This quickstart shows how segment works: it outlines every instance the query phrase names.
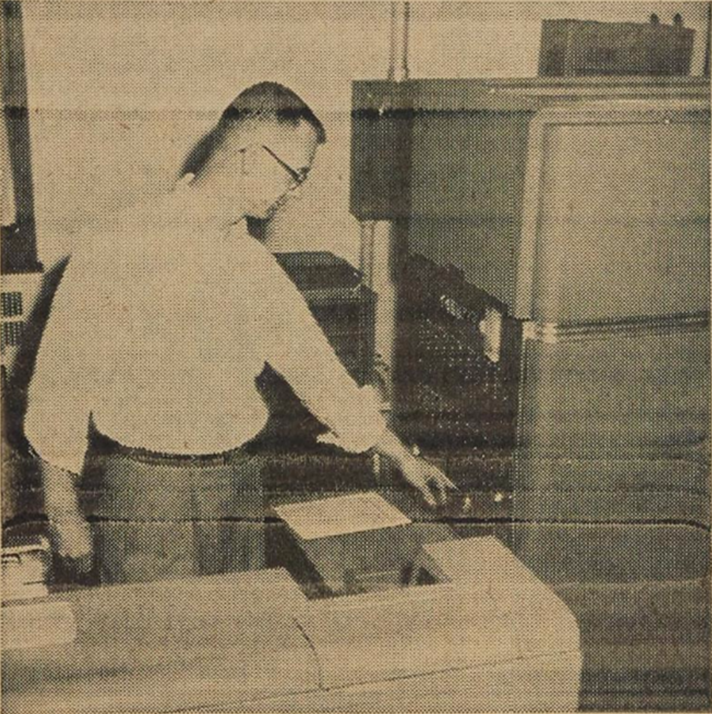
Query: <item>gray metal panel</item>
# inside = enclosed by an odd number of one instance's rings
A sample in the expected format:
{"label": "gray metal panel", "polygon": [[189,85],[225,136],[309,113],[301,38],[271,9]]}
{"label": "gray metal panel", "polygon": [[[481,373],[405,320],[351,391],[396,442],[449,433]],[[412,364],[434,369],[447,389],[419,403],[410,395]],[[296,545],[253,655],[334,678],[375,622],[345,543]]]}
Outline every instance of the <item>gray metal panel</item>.
{"label": "gray metal panel", "polygon": [[517,260],[516,246],[519,229],[519,217],[511,215],[467,216],[457,218],[435,217],[415,217],[409,222],[408,249],[411,254],[418,254],[431,260],[442,267],[455,266],[462,270],[467,282],[483,290],[507,305],[513,304],[516,292]]}
{"label": "gray metal panel", "polygon": [[406,83],[370,81],[353,83],[352,104],[351,173],[350,211],[361,220],[383,220],[408,217],[410,192],[410,136],[412,117]]}
{"label": "gray metal panel", "polygon": [[660,580],[704,577],[709,571],[710,484],[709,480],[710,346],[708,316],[701,315],[695,318],[557,330],[553,325],[525,331],[518,442],[515,458],[513,513],[515,521],[532,523],[515,537],[514,546],[522,559],[544,578],[553,582]]}
{"label": "gray metal panel", "polygon": [[585,104],[541,112],[532,124],[519,273],[516,316],[541,321],[565,323],[696,312],[709,308],[709,140],[709,108],[697,102],[657,101]]}
{"label": "gray metal panel", "polygon": [[409,249],[431,259],[440,265],[454,265],[463,270],[467,281],[509,305],[514,298],[517,246],[520,234],[529,123],[532,112],[471,112],[422,113],[414,122],[412,141],[412,192]]}
{"label": "gray metal panel", "polygon": [[[466,116],[474,112],[506,113],[511,112],[535,112],[555,102],[575,104],[582,101],[602,98],[685,97],[709,101],[709,79],[696,77],[580,77],[576,78],[458,79],[433,79],[396,82],[385,80],[358,81],[353,83],[351,187],[351,211],[361,220],[382,220],[407,216],[409,212],[411,147],[410,136],[412,127],[425,117],[440,113],[453,117],[459,112]],[[499,145],[505,154],[512,148],[501,141]],[[457,151],[457,142],[451,144]]]}
{"label": "gray metal panel", "polygon": [[708,315],[676,321],[628,323],[614,327],[591,326],[588,331],[579,329],[563,330],[538,339],[525,339],[521,393],[521,415],[518,440],[520,447],[536,453],[538,457],[607,457],[656,449],[668,456],[676,450],[705,442],[709,434],[710,404],[710,344]]}
{"label": "gray metal panel", "polygon": [[[551,584],[570,583],[628,583],[658,581],[685,581],[709,576],[709,533],[706,529],[684,524],[561,523],[543,522],[515,525],[512,544],[516,555],[543,580]],[[604,626],[606,618],[602,616],[599,625]]]}
{"label": "gray metal panel", "polygon": [[[551,104],[552,100],[557,103],[608,98],[641,98],[660,97],[695,98],[709,101],[710,81],[708,77],[662,77],[638,76],[555,78],[551,77],[513,78],[414,79],[407,82],[412,98],[413,106],[422,111],[465,111],[491,109],[526,109],[535,110]],[[372,87],[374,82],[355,84]]]}

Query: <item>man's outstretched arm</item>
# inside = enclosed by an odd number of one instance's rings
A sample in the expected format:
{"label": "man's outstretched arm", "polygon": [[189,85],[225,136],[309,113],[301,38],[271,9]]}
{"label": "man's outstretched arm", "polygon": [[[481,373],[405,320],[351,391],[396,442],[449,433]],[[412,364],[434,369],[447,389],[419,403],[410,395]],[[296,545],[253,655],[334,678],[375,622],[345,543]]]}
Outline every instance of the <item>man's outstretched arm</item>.
{"label": "man's outstretched arm", "polygon": [[263,333],[267,339],[268,351],[267,360],[271,366],[283,375],[303,402],[335,434],[337,444],[348,451],[362,452],[371,448],[394,461],[407,481],[420,491],[427,502],[433,506],[445,500],[448,490],[455,488],[451,481],[435,466],[411,453],[395,434],[388,429],[380,410],[380,404],[374,389],[370,387],[358,387],[336,355],[328,340],[314,318],[299,291],[275,263],[270,270],[265,270],[266,291],[269,295]]}

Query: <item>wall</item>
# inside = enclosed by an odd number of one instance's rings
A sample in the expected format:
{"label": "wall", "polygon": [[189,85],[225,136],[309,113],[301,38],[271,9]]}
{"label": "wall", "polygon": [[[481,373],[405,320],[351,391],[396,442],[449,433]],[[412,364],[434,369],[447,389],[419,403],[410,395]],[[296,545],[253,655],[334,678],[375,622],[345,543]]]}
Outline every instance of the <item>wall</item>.
{"label": "wall", "polygon": [[241,89],[263,79],[282,82],[297,91],[320,115],[330,136],[299,203],[290,209],[289,242],[284,220],[273,230],[275,243],[328,247],[356,262],[358,254],[358,226],[348,211],[348,182],[350,83],[356,77],[385,76],[388,58],[389,6],[382,4],[116,2],[27,3],[25,7],[26,41],[40,255],[47,265],[72,248],[70,225],[149,195],[169,182],[186,151]]}
{"label": "wall", "polygon": [[[323,119],[330,137],[299,200],[294,202],[273,225],[269,237],[274,248],[330,249],[355,263],[358,259],[358,225],[348,212],[350,82],[354,79],[386,76],[390,9],[388,3],[200,2],[25,2],[25,28],[40,258],[49,266],[72,248],[71,225],[131,203],[167,185],[188,147],[242,88],[265,78],[285,83],[303,96]],[[678,11],[697,32],[694,71],[701,73],[704,51],[705,3],[424,3],[412,3],[411,73],[412,77],[519,76],[536,75],[541,18],[568,17],[645,22],[654,10],[665,23]]]}
{"label": "wall", "polygon": [[648,23],[651,13],[657,13],[662,24],[671,24],[676,13],[681,13],[685,25],[696,30],[691,74],[702,74],[704,63],[707,3],[647,2],[578,2],[570,3],[534,2],[522,3],[500,2],[451,2],[443,3],[417,2],[412,4],[411,21],[411,74],[415,77],[516,77],[537,76],[541,20],[546,19],[576,19],[612,22]]}

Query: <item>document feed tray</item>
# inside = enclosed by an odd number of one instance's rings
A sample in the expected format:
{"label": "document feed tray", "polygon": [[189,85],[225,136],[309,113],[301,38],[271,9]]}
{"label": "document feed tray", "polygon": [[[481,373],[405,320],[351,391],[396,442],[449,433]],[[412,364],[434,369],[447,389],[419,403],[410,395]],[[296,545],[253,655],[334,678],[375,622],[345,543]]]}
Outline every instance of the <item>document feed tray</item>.
{"label": "document feed tray", "polygon": [[427,584],[310,601],[283,569],[85,590],[5,606],[5,620],[14,622],[15,634],[23,634],[30,607],[57,607],[72,616],[69,636],[50,642],[13,637],[11,630],[3,631],[3,707],[9,714],[32,711],[116,712],[189,710],[197,707],[223,710],[304,712],[325,711],[429,711],[572,710],[577,708],[581,666],[577,624],[564,604],[495,538],[476,538],[426,544],[415,562]]}
{"label": "document feed tray", "polygon": [[298,614],[299,622],[315,649],[319,660],[323,686],[327,689],[457,670],[467,671],[535,658],[558,658],[560,683],[559,690],[576,707],[581,663],[578,627],[566,605],[494,538],[475,538],[425,545],[419,567],[431,570],[434,584],[312,602]]}

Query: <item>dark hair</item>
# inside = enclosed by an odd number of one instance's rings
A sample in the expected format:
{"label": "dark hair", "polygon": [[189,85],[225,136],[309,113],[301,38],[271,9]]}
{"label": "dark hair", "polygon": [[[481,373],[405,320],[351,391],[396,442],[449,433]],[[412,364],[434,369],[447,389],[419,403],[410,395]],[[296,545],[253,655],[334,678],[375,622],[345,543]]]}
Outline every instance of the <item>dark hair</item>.
{"label": "dark hair", "polygon": [[263,82],[251,86],[240,93],[224,111],[216,125],[197,142],[184,161],[181,168],[181,176],[190,173],[197,174],[205,165],[213,153],[222,143],[231,130],[251,120],[269,121],[296,126],[303,120],[311,125],[315,131],[318,144],[324,144],[326,140],[326,133],[322,124],[309,107],[296,93],[281,84],[270,82]]}

